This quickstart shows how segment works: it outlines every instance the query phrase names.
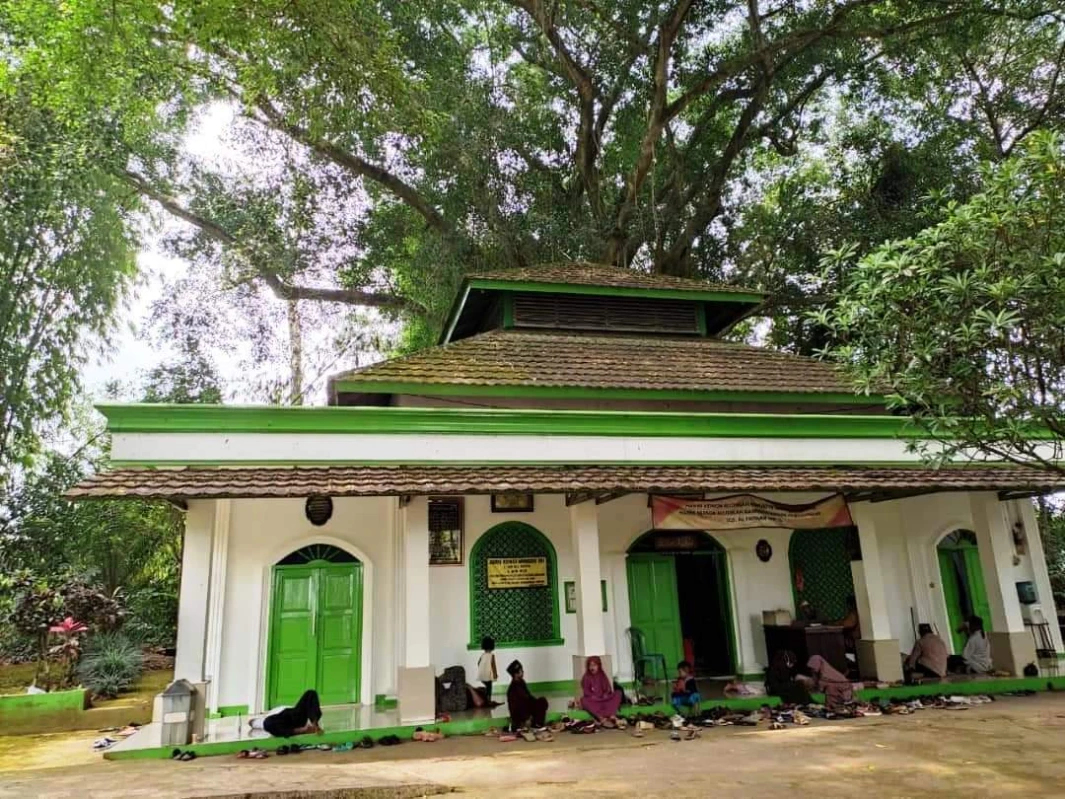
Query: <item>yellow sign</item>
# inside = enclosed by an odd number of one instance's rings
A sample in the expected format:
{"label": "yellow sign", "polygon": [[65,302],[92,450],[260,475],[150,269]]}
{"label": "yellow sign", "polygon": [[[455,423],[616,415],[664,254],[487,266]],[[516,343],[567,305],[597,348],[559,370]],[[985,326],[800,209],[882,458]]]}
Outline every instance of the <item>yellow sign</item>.
{"label": "yellow sign", "polygon": [[503,589],[548,586],[547,559],[542,557],[528,557],[526,558],[488,558],[487,563],[488,589]]}

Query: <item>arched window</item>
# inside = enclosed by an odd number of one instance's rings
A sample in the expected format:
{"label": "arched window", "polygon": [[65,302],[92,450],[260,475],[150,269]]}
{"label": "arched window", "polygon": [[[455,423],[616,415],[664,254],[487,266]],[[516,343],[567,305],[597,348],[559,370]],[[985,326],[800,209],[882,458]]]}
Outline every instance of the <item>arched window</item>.
{"label": "arched window", "polygon": [[305,565],[316,562],[337,563],[357,563],[358,559],[349,553],[337,547],[326,544],[314,544],[302,548],[291,553],[276,564],[283,566],[296,565]]}
{"label": "arched window", "polygon": [[[561,645],[556,554],[551,542],[536,528],[522,522],[504,522],[488,530],[474,543],[470,558],[470,649],[479,649],[482,637],[491,636],[499,648],[508,648]],[[546,559],[547,585],[515,588],[489,588],[488,560],[505,558],[542,558]]]}

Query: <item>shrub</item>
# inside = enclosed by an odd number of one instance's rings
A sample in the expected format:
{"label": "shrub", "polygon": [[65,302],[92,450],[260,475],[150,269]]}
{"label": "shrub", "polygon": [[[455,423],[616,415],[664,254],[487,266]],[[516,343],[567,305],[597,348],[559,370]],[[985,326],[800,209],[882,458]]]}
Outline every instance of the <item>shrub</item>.
{"label": "shrub", "polygon": [[174,647],[176,640],[176,629],[178,601],[176,586],[156,586],[152,585],[130,590],[127,596],[127,618],[123,630],[132,638],[147,646]]}
{"label": "shrub", "polygon": [[139,647],[123,634],[115,632],[96,632],[89,640],[76,671],[82,684],[96,696],[105,697],[114,697],[132,687],[140,675],[143,667],[143,657]]}

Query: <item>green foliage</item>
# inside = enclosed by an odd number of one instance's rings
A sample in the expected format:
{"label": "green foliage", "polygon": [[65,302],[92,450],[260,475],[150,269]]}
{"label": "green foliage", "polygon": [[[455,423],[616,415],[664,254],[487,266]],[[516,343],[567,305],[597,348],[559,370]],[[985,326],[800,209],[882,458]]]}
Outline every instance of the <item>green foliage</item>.
{"label": "green foliage", "polygon": [[[586,0],[276,0],[165,4],[149,0],[24,0],[0,10],[0,23],[9,31],[10,71],[40,81],[39,102],[99,144],[111,172],[149,202],[192,226],[171,243],[179,253],[213,269],[217,284],[239,298],[257,285],[282,299],[371,306],[408,322],[402,346],[413,349],[433,340],[464,270],[583,258],[723,280],[742,279],[783,291],[785,305],[774,309],[776,342],[807,352],[826,339],[804,319],[804,304],[823,290],[816,265],[826,249],[861,240],[864,253],[885,239],[917,232],[917,198],[927,190],[964,198],[977,159],[1005,155],[1033,130],[1061,124],[1061,0],[1012,0],[1009,11],[967,0],[846,2],[590,2]],[[219,166],[188,151],[186,133],[221,106],[237,114],[224,143],[236,156]]]}
{"label": "green foliage", "polygon": [[83,686],[99,697],[113,697],[133,687],[143,670],[143,657],[140,647],[124,634],[112,632],[94,634],[89,638],[77,668],[77,676]]}
{"label": "green foliage", "polygon": [[37,451],[43,426],[63,417],[78,383],[78,368],[86,361],[88,338],[106,339],[113,327],[115,309],[128,288],[135,272],[130,231],[125,215],[130,196],[102,167],[97,155],[54,114],[39,108],[29,88],[16,81],[4,81],[4,68],[0,66],[0,490],[12,476],[13,467],[27,467]]}
{"label": "green foliage", "polygon": [[975,455],[1035,464],[1059,471],[1065,430],[1065,357],[1061,332],[1065,324],[1065,144],[1059,135],[1044,133],[1032,136],[1011,158],[983,170],[982,191],[964,203],[949,203],[942,211],[945,220],[907,239],[888,243],[858,261],[852,248],[841,249],[825,262],[827,272],[845,275],[838,304],[815,315],[816,322],[831,331],[836,343],[825,351],[851,368],[859,391],[887,391],[894,407],[909,414],[914,424],[934,437],[921,451],[932,460]]}

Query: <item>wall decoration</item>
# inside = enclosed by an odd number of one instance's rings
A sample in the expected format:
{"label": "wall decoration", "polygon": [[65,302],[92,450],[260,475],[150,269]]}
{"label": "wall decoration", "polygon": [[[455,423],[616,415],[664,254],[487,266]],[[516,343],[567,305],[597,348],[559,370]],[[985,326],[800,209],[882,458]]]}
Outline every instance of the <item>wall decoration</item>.
{"label": "wall decoration", "polygon": [[491,512],[498,513],[531,512],[534,510],[534,495],[531,493],[502,493],[502,494],[491,494]]}
{"label": "wall decoration", "polygon": [[772,556],[772,548],[769,542],[764,539],[760,539],[756,545],[756,552],[758,559],[764,563],[769,561]]}
{"label": "wall decoration", "polygon": [[548,573],[547,558],[541,557],[524,557],[522,558],[488,558],[487,563],[487,584],[489,589],[506,589],[548,586]]}
{"label": "wall decoration", "polygon": [[[577,607],[575,581],[564,581],[565,611],[568,614],[576,614]],[[601,590],[602,612],[608,612],[608,593],[606,580],[601,580]]]}
{"label": "wall decoration", "polygon": [[463,501],[461,497],[446,497],[442,498],[430,498],[428,502],[429,544],[429,563],[434,566],[447,565],[462,565],[464,549],[463,524]]}

